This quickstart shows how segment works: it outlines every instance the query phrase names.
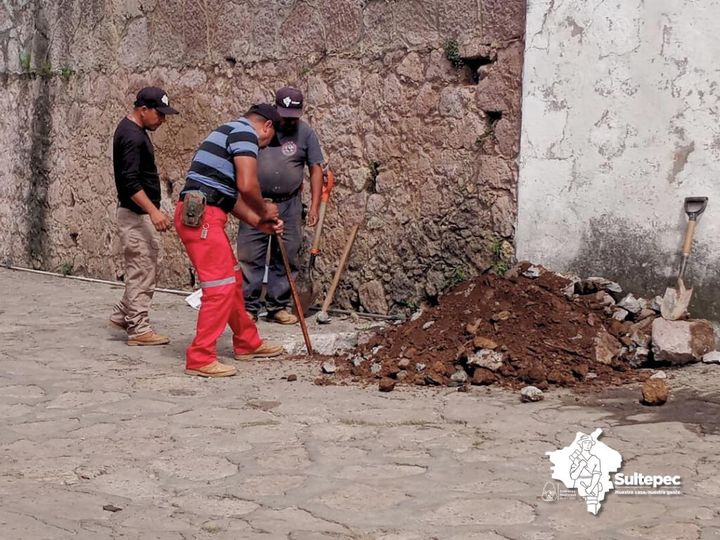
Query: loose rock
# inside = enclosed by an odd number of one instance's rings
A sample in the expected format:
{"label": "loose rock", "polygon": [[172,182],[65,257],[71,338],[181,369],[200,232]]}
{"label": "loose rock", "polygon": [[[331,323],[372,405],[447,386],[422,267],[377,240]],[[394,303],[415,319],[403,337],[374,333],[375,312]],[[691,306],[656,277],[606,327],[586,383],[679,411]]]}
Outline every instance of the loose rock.
{"label": "loose rock", "polygon": [[628,317],[629,313],[628,311],[620,307],[618,307],[613,310],[613,313],[612,318],[619,321],[623,321]]}
{"label": "loose rock", "polygon": [[291,374],[287,376],[287,380],[288,382],[292,382],[297,381],[297,375],[295,374]]}
{"label": "loose rock", "polygon": [[599,331],[594,341],[594,360],[605,365],[610,365],[614,359],[619,356],[622,347],[618,340],[611,335],[603,326]]}
{"label": "loose rock", "polygon": [[708,353],[703,356],[702,360],[704,363],[713,364],[720,364],[720,352],[716,351],[713,351]]}
{"label": "loose rock", "polygon": [[482,367],[492,371],[496,371],[503,365],[504,357],[502,353],[486,349],[481,349],[468,358],[468,365]]}
{"label": "loose rock", "polygon": [[633,294],[629,294],[623,298],[617,305],[622,308],[631,313],[635,314],[639,313],[643,308],[643,303],[639,299],[635,298]]}
{"label": "loose rock", "polygon": [[466,372],[462,369],[458,369],[458,370],[450,376],[452,382],[463,384],[468,380],[468,376]]}
{"label": "loose rock", "polygon": [[666,373],[663,371],[661,370],[656,372],[649,378],[652,379],[666,379],[667,377]]}
{"label": "loose rock", "polygon": [[389,392],[395,389],[395,384],[396,384],[394,380],[389,378],[382,378],[379,382],[379,391],[384,392]]}
{"label": "loose rock", "polygon": [[713,326],[709,321],[703,320],[677,321],[669,321],[662,318],[656,318],[652,324],[652,336],[653,340],[652,349],[656,361],[664,361],[676,365],[681,365],[700,361],[704,355],[715,349],[715,335]]}
{"label": "loose rock", "polygon": [[327,374],[332,374],[336,372],[337,368],[334,361],[330,360],[330,361],[323,362],[322,367],[322,371]]}
{"label": "loose rock", "polygon": [[520,393],[522,402],[535,402],[543,400],[544,396],[543,392],[539,389],[533,386],[525,386]]}
{"label": "loose rock", "polygon": [[641,402],[646,405],[653,406],[663,405],[668,399],[669,390],[666,382],[662,379],[654,379],[650,378],[645,382],[642,388],[642,397]]}
{"label": "loose rock", "polygon": [[622,287],[617,283],[601,277],[590,277],[579,282],[576,291],[579,294],[587,294],[602,290],[609,292],[616,300],[622,297]]}
{"label": "loose rock", "polygon": [[504,321],[508,320],[512,315],[509,311],[501,311],[501,312],[493,314],[491,317],[491,321],[495,322]]}
{"label": "loose rock", "polygon": [[483,368],[479,368],[474,371],[471,381],[471,384],[476,385],[489,385],[495,383],[497,380],[497,376],[491,371],[487,369]]}
{"label": "loose rock", "polygon": [[478,336],[473,339],[473,345],[475,349],[484,349],[493,350],[497,349],[499,345],[494,341],[490,339]]}

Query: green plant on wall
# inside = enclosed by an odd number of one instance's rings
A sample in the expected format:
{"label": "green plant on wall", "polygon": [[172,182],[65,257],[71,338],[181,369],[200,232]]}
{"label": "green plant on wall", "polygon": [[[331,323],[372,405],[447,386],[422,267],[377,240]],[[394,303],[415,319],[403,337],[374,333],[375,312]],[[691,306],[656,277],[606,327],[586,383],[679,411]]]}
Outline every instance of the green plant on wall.
{"label": "green plant on wall", "polygon": [[462,266],[458,266],[453,268],[446,282],[446,288],[449,288],[462,282],[466,280],[467,278],[466,270]]}
{"label": "green plant on wall", "polygon": [[60,269],[60,273],[64,276],[66,276],[73,275],[74,269],[74,264],[71,262],[64,262],[61,267]]}
{"label": "green plant on wall", "polygon": [[446,57],[455,68],[459,69],[465,65],[464,61],[460,55],[459,45],[457,41],[453,39],[449,39],[444,42],[444,48]]}
{"label": "green plant on wall", "polygon": [[59,73],[62,78],[66,81],[67,81],[76,73],[75,70],[70,67],[66,66],[61,68],[60,67]]}
{"label": "green plant on wall", "polygon": [[30,51],[24,50],[19,52],[19,61],[21,70],[26,73],[30,72],[31,59],[31,55]]}
{"label": "green plant on wall", "polygon": [[42,64],[38,70],[37,74],[41,77],[44,78],[49,78],[53,76],[53,71],[52,66],[49,61],[47,61]]}
{"label": "green plant on wall", "polygon": [[506,242],[502,239],[495,239],[490,245],[490,250],[493,256],[494,261],[491,269],[498,275],[503,275],[509,270],[509,261],[508,263],[505,247]]}

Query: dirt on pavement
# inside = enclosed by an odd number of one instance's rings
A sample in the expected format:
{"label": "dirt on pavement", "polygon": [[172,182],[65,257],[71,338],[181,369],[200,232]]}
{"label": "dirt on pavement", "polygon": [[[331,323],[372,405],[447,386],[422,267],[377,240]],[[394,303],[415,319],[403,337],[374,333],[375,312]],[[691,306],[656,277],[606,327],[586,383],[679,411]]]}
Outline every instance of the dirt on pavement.
{"label": "dirt on pavement", "polygon": [[483,275],[457,285],[442,296],[437,306],[424,309],[405,323],[387,327],[355,350],[334,356],[334,375],[319,378],[318,384],[328,384],[332,380],[374,383],[386,378],[401,384],[462,386],[497,384],[516,388],[531,384],[543,390],[553,386],[596,387],[646,379],[647,372],[633,369],[630,359],[639,345],[630,338],[643,341],[643,332],[658,314],[648,308],[635,315],[628,313],[630,320],[620,321],[611,317],[618,309],[609,293],[595,283],[592,287],[526,263],[511,270],[506,276]]}

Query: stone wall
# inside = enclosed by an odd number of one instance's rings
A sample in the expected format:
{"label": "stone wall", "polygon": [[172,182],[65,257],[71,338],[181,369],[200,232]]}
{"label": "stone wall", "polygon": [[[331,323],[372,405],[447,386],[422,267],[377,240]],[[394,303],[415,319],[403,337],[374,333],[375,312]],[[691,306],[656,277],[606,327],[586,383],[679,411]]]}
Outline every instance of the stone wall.
{"label": "stone wall", "polygon": [[[111,279],[122,276],[122,265],[114,223],[115,200],[111,158],[111,134],[142,85],[163,85],[182,114],[171,118],[153,135],[164,194],[163,208],[171,212],[195,147],[214,126],[243,113],[252,102],[271,100],[274,88],[293,83],[306,92],[306,118],[316,129],[339,182],[329,208],[319,269],[327,286],[352,224],[365,220],[337,299],[343,305],[385,311],[412,307],[435,296],[450,283],[491,267],[513,240],[516,215],[516,159],[519,146],[520,88],[524,27],[524,2],[517,0],[364,0],[214,2],[209,0],[39,1],[0,4],[0,144],[0,261]],[[184,287],[191,281],[190,265],[175,234],[164,234],[161,286]]]}
{"label": "stone wall", "polygon": [[720,196],[720,147],[716,53],[720,46],[720,38],[715,22],[720,15],[720,1],[674,0],[611,2],[533,0],[528,3],[527,40],[524,73],[523,119],[517,245],[518,256],[540,262],[558,270],[568,270],[583,274],[604,275],[637,292],[648,295],[661,293],[672,282],[679,265],[679,251],[687,220],[682,209],[685,196],[710,196],[709,207],[699,224],[687,282],[695,286],[693,314],[720,320],[720,214],[716,209]]}

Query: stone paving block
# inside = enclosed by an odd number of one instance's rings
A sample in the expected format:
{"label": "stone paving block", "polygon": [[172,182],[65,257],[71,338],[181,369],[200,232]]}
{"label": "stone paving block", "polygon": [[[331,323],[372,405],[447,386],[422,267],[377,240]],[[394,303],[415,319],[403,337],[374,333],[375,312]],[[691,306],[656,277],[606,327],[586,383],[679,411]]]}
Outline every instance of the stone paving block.
{"label": "stone paving block", "polygon": [[32,514],[27,515],[19,512],[13,512],[0,507],[0,527],[2,527],[2,534],[8,538],[23,539],[44,539],[48,540],[63,539],[67,538],[75,533],[75,529],[68,529],[43,522],[40,518],[36,517]]}
{"label": "stone paving block", "polygon": [[293,532],[297,534],[301,532],[323,532],[344,534],[350,532],[349,528],[340,524],[320,518],[303,509],[295,507],[289,507],[280,509],[260,508],[246,517],[247,521],[253,528],[269,532],[276,537],[283,537]]}
{"label": "stone paving block", "polygon": [[528,524],[535,521],[536,516],[532,506],[516,500],[499,498],[487,499],[475,497],[458,500],[445,504],[427,516],[423,517],[424,522],[438,527],[448,523],[455,525],[496,526],[514,524]]}

